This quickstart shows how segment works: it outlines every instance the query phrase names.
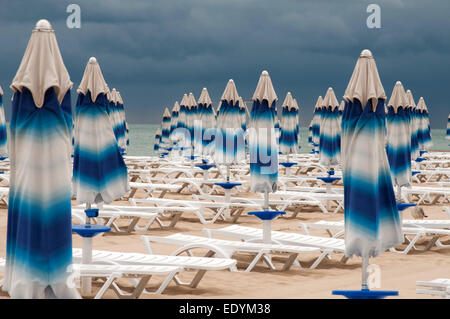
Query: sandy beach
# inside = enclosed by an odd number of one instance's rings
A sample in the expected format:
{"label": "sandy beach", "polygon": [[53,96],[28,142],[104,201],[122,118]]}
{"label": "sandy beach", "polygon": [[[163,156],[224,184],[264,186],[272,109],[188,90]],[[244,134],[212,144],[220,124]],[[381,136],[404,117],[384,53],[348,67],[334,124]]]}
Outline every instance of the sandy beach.
{"label": "sandy beach", "polygon": [[[254,270],[250,272],[208,271],[197,288],[179,287],[172,282],[162,295],[141,294],[141,298],[217,298],[221,299],[240,298],[283,298],[342,298],[330,294],[333,289],[359,289],[361,280],[360,258],[352,258],[343,265],[340,261],[342,255],[334,254],[331,260],[325,260],[315,269],[308,269],[318,254],[302,254],[299,259],[303,268],[294,267],[287,271],[270,271],[263,263],[258,263]],[[407,255],[387,251],[370,262],[378,265],[381,270],[381,289],[394,289],[399,291],[399,298],[439,298],[426,295],[416,294],[416,280],[431,280],[437,278],[448,278],[450,274],[450,249],[435,247],[426,252],[412,251]],[[128,234],[109,233],[94,239],[93,249],[145,253],[145,248],[139,237],[142,235],[166,236],[177,232],[188,234],[203,236],[202,228],[218,228],[230,225],[230,223],[219,221],[211,225],[202,225],[194,215],[184,214],[173,230],[162,230],[154,226],[148,231],[142,232],[138,231]],[[316,211],[300,212],[296,218],[279,218],[273,222],[273,229],[288,232],[300,232],[299,223],[323,220],[335,221],[343,219],[343,213],[334,214],[326,214]],[[0,256],[5,256],[7,221],[7,209],[4,205],[0,211]],[[442,209],[442,205],[424,206],[424,210],[429,219],[447,219]],[[261,223],[257,218],[243,214],[236,224],[261,228]],[[171,254],[177,247],[163,244],[153,244],[154,253]],[[239,270],[243,270],[244,262],[249,260],[249,255],[241,254],[233,257],[237,259]],[[82,248],[82,242],[78,235],[73,234],[73,247]],[[154,277],[149,283],[149,288],[154,288],[161,283],[162,278]],[[313,229],[310,234],[327,237],[327,232]],[[104,298],[117,298],[112,290],[108,290]],[[410,208],[402,215],[406,220],[411,218]],[[93,283],[93,296],[100,287],[100,283]],[[170,194],[170,198],[186,198],[191,196]],[[450,245],[450,237],[443,237],[440,242]],[[116,205],[128,205],[128,201],[115,201]],[[194,272],[188,271],[181,275],[186,279]],[[0,298],[10,298],[6,292],[0,292]],[[125,288],[130,282],[121,280]],[[251,196],[251,194],[240,194],[246,196]],[[277,259],[273,258],[276,266]]]}

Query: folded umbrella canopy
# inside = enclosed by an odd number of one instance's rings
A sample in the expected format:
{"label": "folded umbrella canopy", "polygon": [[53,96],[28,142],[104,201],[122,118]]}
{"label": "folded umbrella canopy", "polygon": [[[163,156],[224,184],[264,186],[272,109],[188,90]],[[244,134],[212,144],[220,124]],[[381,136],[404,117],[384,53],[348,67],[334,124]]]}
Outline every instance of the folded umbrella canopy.
{"label": "folded umbrella canopy", "polygon": [[195,151],[195,143],[194,145],[195,137],[195,124],[197,120],[197,103],[193,94],[194,93],[189,93],[187,100],[186,107],[186,127],[188,130],[188,138],[186,141],[187,152],[185,152],[189,155],[193,155]]}
{"label": "folded umbrella canopy", "polygon": [[313,141],[314,151],[319,154],[320,138],[320,130],[321,114],[322,96],[319,96],[316,102],[315,109],[314,107],[314,112],[312,122],[312,143]]}
{"label": "folded umbrella canopy", "polygon": [[386,97],[372,53],[368,50],[363,50],[357,62],[344,96],[346,102],[342,122],[342,156],[344,191],[345,223],[345,254],[348,258],[354,255],[363,256],[363,289],[367,288],[367,272],[368,258],[377,256],[385,250],[403,242],[400,220],[396,205],[390,170],[385,148],[385,113],[384,102]]}
{"label": "folded umbrella canopy", "polygon": [[320,127],[319,154],[320,158],[319,163],[327,167],[339,165],[340,161],[341,141],[341,130],[339,118],[339,104],[332,87],[328,88],[328,89],[324,99],[323,99],[320,113],[321,115]]}
{"label": "folded umbrella canopy", "polygon": [[239,113],[241,117],[241,127],[244,133],[244,135],[247,129],[247,124],[248,110],[246,105],[242,98],[243,97],[239,97]]}
{"label": "folded umbrella canopy", "polygon": [[161,128],[158,128],[155,134],[154,141],[154,148],[153,148],[156,152],[160,151],[160,147],[162,131]]}
{"label": "folded umbrella canopy", "polygon": [[177,141],[175,134],[176,133],[174,133],[177,127],[178,120],[180,108],[178,101],[176,101],[172,109],[171,114],[170,136],[170,140],[175,144]]}
{"label": "folded umbrella canopy", "polygon": [[14,94],[12,104],[12,115],[10,125],[10,183],[5,275],[3,281],[3,290],[7,291],[12,298],[80,298],[77,289],[68,286],[72,256],[71,187],[71,137],[72,123],[70,90],[73,85],[62,59],[53,29],[47,20],[40,20],[33,31],[21,63],[11,85]]}
{"label": "folded umbrella canopy", "polygon": [[297,110],[297,116],[296,127],[297,145],[300,149],[299,140],[300,142],[300,135],[299,118],[299,106],[297,101],[294,97],[293,102],[294,100],[294,108],[298,109]]}
{"label": "folded umbrella canopy", "polygon": [[91,57],[87,65],[80,85],[77,91],[78,95],[75,120],[75,145],[73,171],[73,195],[79,203],[92,204],[109,203],[127,193],[129,189],[128,184],[127,167],[121,155],[119,147],[115,139],[114,132],[108,117],[107,108],[108,104],[107,95],[109,89],[103,77],[99,64],[95,58]]}
{"label": "folded umbrella canopy", "polygon": [[218,108],[217,121],[217,130],[215,138],[215,159],[216,163],[229,166],[230,165],[245,159],[245,145],[242,127],[242,117],[240,113],[239,97],[234,80],[230,79],[222,95],[220,107]]}
{"label": "folded umbrella canopy", "polygon": [[346,101],[342,100],[339,107],[338,111],[339,117],[339,127],[341,127],[342,119],[342,115],[345,108],[345,102]]}
{"label": "folded umbrella canopy", "polygon": [[259,81],[253,96],[253,106],[250,114],[249,133],[250,168],[251,176],[250,184],[252,192],[261,192],[266,193],[277,191],[278,169],[278,146],[276,140],[276,133],[274,128],[276,116],[276,106],[277,96],[273,88],[271,79],[267,71],[263,71],[259,79]]}
{"label": "folded umbrella canopy", "polygon": [[410,146],[411,160],[414,160],[418,158],[420,154],[419,151],[419,145],[418,138],[420,121],[417,108],[414,99],[410,90],[406,90],[406,98],[407,108],[410,120]]}
{"label": "folded umbrella canopy", "polygon": [[450,114],[449,114],[447,122],[446,138],[448,140],[450,140]]}
{"label": "folded umbrella canopy", "polygon": [[298,105],[296,105],[292,96],[290,92],[288,92],[282,106],[281,120],[280,124],[281,130],[279,147],[281,153],[285,155],[296,154],[298,149]]}
{"label": "folded umbrella canopy", "polygon": [[7,132],[5,115],[3,105],[3,91],[0,85],[0,157],[5,157],[8,155],[7,142]]}
{"label": "folded umbrella canopy", "polygon": [[188,95],[184,94],[182,99],[180,103],[177,125],[176,129],[172,133],[173,139],[179,142],[176,144],[182,149],[187,148],[190,141],[190,134],[187,125],[187,113]]}
{"label": "folded umbrella canopy", "polygon": [[120,120],[118,112],[118,93],[117,91],[114,87],[109,94],[108,112],[113,129],[115,137],[116,137],[116,141],[119,142],[120,136]]}
{"label": "folded umbrella canopy", "polygon": [[433,146],[431,135],[431,131],[430,127],[428,109],[422,96],[418,101],[417,107],[419,119],[418,139],[419,145],[419,150],[427,150]]}
{"label": "folded umbrella canopy", "polygon": [[197,120],[196,123],[197,123],[195,135],[195,141],[197,152],[203,156],[210,155],[213,149],[216,122],[215,115],[210,97],[207,89],[203,88],[200,96],[198,102]]}
{"label": "folded umbrella canopy", "polygon": [[161,146],[164,148],[170,148],[171,144],[170,136],[171,120],[170,112],[168,108],[166,107],[163,114],[163,117],[161,125],[162,129],[161,136]]}
{"label": "folded umbrella canopy", "polygon": [[121,95],[119,91],[117,91],[117,106],[116,104],[117,112],[117,117],[119,134],[118,135],[118,144],[122,153],[126,153],[126,144],[127,136],[125,127],[126,117],[125,119],[124,103]]}
{"label": "folded umbrella canopy", "polygon": [[397,81],[395,85],[390,99],[387,105],[388,111],[386,125],[387,123],[387,142],[386,149],[393,181],[394,185],[397,185],[399,192],[399,202],[401,199],[400,192],[400,188],[410,186],[411,182],[411,145],[410,120],[408,103],[406,94],[403,86],[401,82]]}

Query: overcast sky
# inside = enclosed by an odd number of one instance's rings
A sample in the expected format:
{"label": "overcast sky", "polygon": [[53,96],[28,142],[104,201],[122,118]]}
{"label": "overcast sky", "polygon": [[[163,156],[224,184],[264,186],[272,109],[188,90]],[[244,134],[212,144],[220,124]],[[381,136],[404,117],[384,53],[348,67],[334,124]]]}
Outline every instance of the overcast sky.
{"label": "overcast sky", "polygon": [[[384,88],[389,98],[396,80],[402,81],[406,89],[411,89],[416,102],[423,96],[430,112],[432,127],[444,129],[450,109],[449,103],[450,79],[450,1],[390,0],[291,1],[287,0],[106,0],[32,0],[0,0],[0,84],[5,92],[4,104],[9,120],[11,92],[8,88],[18,68],[34,25],[41,18],[47,18],[53,24],[64,61],[74,83],[73,100],[89,56],[97,57],[109,87],[119,89],[124,100],[127,118],[130,123],[160,123],[164,106],[171,108],[176,100],[180,101],[184,93],[193,92],[197,99],[202,88],[207,87],[215,107],[229,78],[234,78],[239,94],[250,100],[262,70],[268,70],[281,104],[288,90],[296,97],[300,106],[301,125],[305,126],[311,119],[314,105],[318,95],[324,96],[328,87],[333,87],[338,99],[341,100],[357,59],[362,49],[368,48],[373,52]],[[76,2],[81,8],[81,29],[69,29],[66,25],[66,6]],[[376,2],[381,8],[381,29],[369,29],[366,25],[368,4]]]}

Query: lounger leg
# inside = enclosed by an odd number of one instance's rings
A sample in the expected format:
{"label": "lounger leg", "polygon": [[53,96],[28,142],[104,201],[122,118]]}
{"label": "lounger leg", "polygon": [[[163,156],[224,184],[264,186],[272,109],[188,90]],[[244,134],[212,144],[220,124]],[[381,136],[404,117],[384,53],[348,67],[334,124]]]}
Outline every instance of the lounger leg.
{"label": "lounger leg", "polygon": [[291,267],[296,260],[298,262],[300,267],[301,267],[300,263],[297,260],[297,258],[298,254],[291,254],[288,258],[287,260],[283,266],[281,270],[284,271],[288,271]]}
{"label": "lounger leg", "polygon": [[121,277],[121,274],[112,273],[107,279],[94,298],[95,299],[101,299],[106,292],[107,290],[116,279]]}
{"label": "lounger leg", "polygon": [[140,279],[138,284],[135,287],[134,291],[130,294],[124,294],[117,284],[113,282],[111,287],[115,292],[120,299],[138,299],[141,294],[144,290],[146,285],[150,279],[152,277],[150,276],[145,276]]}
{"label": "lounger leg", "polygon": [[331,253],[332,252],[328,250],[324,250],[322,253],[315,261],[310,267],[310,269],[315,269],[325,257],[329,255],[329,253]]}
{"label": "lounger leg", "polygon": [[254,267],[259,260],[265,253],[264,251],[260,251],[255,257],[246,269],[245,272],[250,272]]}

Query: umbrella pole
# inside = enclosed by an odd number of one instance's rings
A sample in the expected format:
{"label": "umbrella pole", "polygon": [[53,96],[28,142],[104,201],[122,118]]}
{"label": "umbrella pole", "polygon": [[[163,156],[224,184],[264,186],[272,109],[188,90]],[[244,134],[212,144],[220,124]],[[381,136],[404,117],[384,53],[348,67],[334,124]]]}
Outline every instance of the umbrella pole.
{"label": "umbrella pole", "polygon": [[[290,167],[286,167],[286,176],[288,176],[289,178],[290,174]],[[289,164],[290,160],[290,153],[287,153],[287,161]]]}
{"label": "umbrella pole", "polygon": [[[263,220],[263,242],[266,244],[270,244],[272,243],[271,236],[271,221],[270,219],[268,220]],[[268,192],[269,191],[265,190],[264,195],[264,210],[267,211],[269,210],[269,197]],[[271,254],[266,254],[269,263],[272,264],[272,258]]]}
{"label": "umbrella pole", "polygon": [[[92,261],[92,237],[83,237],[82,242],[82,263],[85,264],[90,264]],[[87,277],[83,276],[81,279],[81,291],[82,295],[90,295],[92,291],[92,284],[91,277]],[[89,225],[90,223],[90,219],[86,214],[86,224]],[[91,209],[91,205],[90,203],[86,203],[86,209]]]}
{"label": "umbrella pole", "polygon": [[398,201],[401,202],[402,200],[401,190],[401,186],[399,185],[397,185],[397,193]]}
{"label": "umbrella pole", "polygon": [[227,182],[230,182],[230,164],[228,164],[226,165],[227,169],[227,174],[226,179],[227,177]]}
{"label": "umbrella pole", "polygon": [[362,290],[367,290],[369,289],[368,284],[368,273],[367,269],[369,264],[369,257],[367,256],[363,256],[362,259]]}

